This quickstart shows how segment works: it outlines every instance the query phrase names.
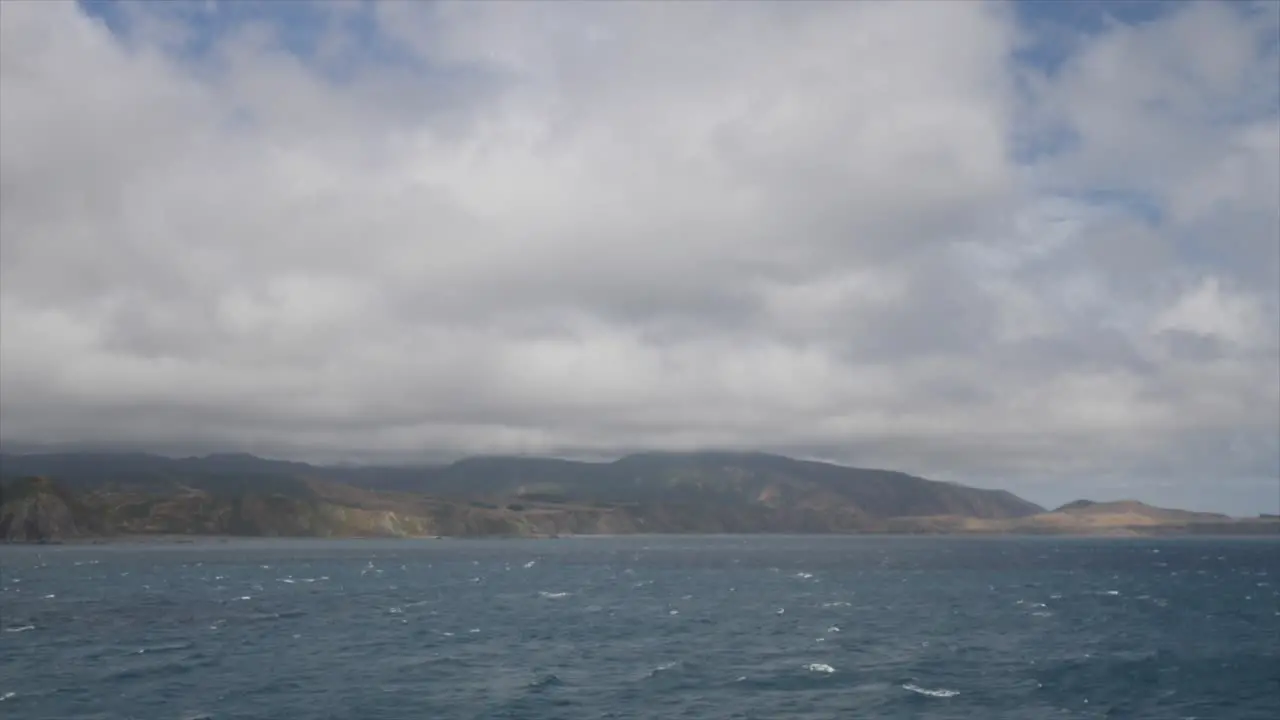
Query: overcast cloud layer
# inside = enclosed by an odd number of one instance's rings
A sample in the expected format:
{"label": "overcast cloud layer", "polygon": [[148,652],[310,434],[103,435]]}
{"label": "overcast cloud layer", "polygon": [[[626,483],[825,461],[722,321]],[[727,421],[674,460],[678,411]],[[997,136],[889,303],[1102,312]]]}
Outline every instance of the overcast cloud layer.
{"label": "overcast cloud layer", "polygon": [[1280,506],[1280,3],[1157,4],[1141,19],[978,2],[363,4],[148,3],[111,8],[5,0],[0,7],[0,441],[116,445],[160,451],[242,451],[312,460],[408,460],[479,452],[604,456],[634,449],[749,448],[890,468],[1013,491],[1048,505],[1087,495],[1250,513]]}

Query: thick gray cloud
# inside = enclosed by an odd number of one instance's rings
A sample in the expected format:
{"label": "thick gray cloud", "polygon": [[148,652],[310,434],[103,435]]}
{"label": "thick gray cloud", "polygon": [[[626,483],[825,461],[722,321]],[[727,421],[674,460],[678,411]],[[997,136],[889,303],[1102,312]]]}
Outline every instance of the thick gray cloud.
{"label": "thick gray cloud", "polygon": [[309,24],[224,20],[228,6],[129,5],[113,29],[72,3],[0,3],[0,440],[10,443],[84,443],[185,451],[242,450],[307,459],[409,460],[483,451],[599,455],[643,448],[749,447],[894,468],[1020,492],[1042,502],[1123,496],[1239,512],[1280,506],[1280,19],[1273,3],[1172,6],[1154,21],[1078,33],[1053,67],[1018,59],[1033,37],[1010,5],[969,3],[461,3],[317,4]]}

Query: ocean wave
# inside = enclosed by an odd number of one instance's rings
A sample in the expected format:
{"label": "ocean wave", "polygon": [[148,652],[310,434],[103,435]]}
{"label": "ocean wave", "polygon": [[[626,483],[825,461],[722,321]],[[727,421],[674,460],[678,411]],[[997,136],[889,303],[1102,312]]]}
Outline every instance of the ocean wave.
{"label": "ocean wave", "polygon": [[[1200,540],[1168,545],[1158,557],[1136,543],[1062,543],[1077,565],[1074,579],[1062,560],[1032,562],[1049,541],[937,542],[954,553],[946,563],[916,549],[928,540],[884,541],[897,566],[887,573],[873,569],[878,540],[767,538],[743,540],[746,549],[721,549],[721,539],[680,539],[682,552],[655,550],[629,575],[621,564],[628,556],[568,541],[523,574],[525,544],[460,543],[417,550],[409,572],[385,556],[386,576],[357,578],[366,545],[319,542],[299,552],[291,545],[262,554],[198,549],[202,569],[180,564],[152,550],[110,554],[94,571],[62,561],[33,581],[4,586],[2,631],[30,624],[39,635],[0,635],[15,661],[57,671],[32,675],[4,706],[14,716],[66,718],[93,711],[107,717],[260,716],[316,720],[418,707],[429,717],[592,718],[622,713],[668,717],[1101,717],[1207,717],[1204,708],[1227,707],[1234,716],[1268,717],[1275,713],[1273,630],[1280,626],[1275,599],[1280,573],[1263,578],[1229,571],[1274,566],[1275,544],[1209,541],[1239,555],[1238,563],[1199,581],[1188,569],[1175,578],[1148,565],[1157,557],[1178,569]],[[988,572],[953,572],[952,560],[970,551]],[[1028,557],[1012,566],[979,550],[1023,548]],[[338,579],[307,586],[302,579],[330,572]],[[271,613],[288,610],[306,616],[286,621]],[[945,574],[913,574],[917,562]],[[485,570],[485,588],[465,581]],[[807,566],[816,579],[792,578]],[[255,576],[267,590],[250,589]],[[763,571],[777,563],[781,576]]]}
{"label": "ocean wave", "polygon": [[178,642],[174,643],[162,644],[142,647],[136,650],[133,654],[141,655],[144,654],[158,654],[178,651],[190,649],[195,645],[191,642]]}
{"label": "ocean wave", "polygon": [[921,687],[912,683],[907,683],[900,686],[904,689],[917,694],[931,697],[944,698],[953,697],[960,694],[959,691],[944,688],[934,689],[930,689]]}
{"label": "ocean wave", "polygon": [[647,677],[652,678],[657,676],[662,673],[675,669],[681,665],[681,661],[670,661],[661,664],[655,667],[648,672]]}
{"label": "ocean wave", "polygon": [[197,653],[157,662],[129,665],[115,669],[103,679],[109,682],[117,682],[127,680],[136,680],[145,678],[184,675],[207,667],[212,664],[204,655]]}
{"label": "ocean wave", "polygon": [[539,691],[555,687],[561,686],[565,683],[555,674],[546,674],[530,682],[527,686],[530,690]]}

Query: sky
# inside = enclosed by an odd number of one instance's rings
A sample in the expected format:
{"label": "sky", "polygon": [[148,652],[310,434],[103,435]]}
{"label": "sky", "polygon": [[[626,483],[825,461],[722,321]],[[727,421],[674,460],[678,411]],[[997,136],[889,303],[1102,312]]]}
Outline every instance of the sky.
{"label": "sky", "polygon": [[1048,506],[1087,496],[1247,514],[1280,511],[1280,3],[562,2],[68,3],[0,2],[0,441],[8,447],[116,447],[166,453],[242,452],[320,462],[415,462],[482,453],[605,458],[636,450],[748,449],[917,473],[932,478],[1007,489]]}

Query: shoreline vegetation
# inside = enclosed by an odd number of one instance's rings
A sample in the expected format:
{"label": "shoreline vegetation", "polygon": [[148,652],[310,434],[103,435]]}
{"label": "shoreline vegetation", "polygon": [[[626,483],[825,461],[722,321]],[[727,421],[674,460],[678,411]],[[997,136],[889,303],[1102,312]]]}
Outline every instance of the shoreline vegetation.
{"label": "shoreline vegetation", "polygon": [[939,482],[897,472],[846,467],[758,453],[640,453],[607,464],[523,457],[471,458],[447,465],[422,467],[331,467],[267,460],[248,455],[220,455],[180,459],[141,454],[89,454],[0,455],[0,541],[89,544],[208,544],[248,538],[392,539],[503,538],[547,539],[623,535],[879,535],[1163,537],[1189,535],[1280,536],[1280,517],[1233,518],[1225,515],[1158,508],[1133,500],[1109,502],[1076,501],[1050,511],[1007,492]]}

